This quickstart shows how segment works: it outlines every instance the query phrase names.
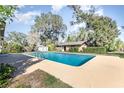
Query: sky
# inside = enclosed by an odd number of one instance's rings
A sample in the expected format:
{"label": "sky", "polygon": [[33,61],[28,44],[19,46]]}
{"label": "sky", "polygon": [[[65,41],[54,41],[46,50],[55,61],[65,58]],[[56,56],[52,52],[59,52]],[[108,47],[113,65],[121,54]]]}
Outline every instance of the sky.
{"label": "sky", "polygon": [[[52,12],[52,13],[60,15],[63,19],[63,23],[67,25],[67,29],[66,34],[75,33],[77,32],[79,27],[83,27],[86,25],[83,23],[76,25],[72,26],[70,25],[70,21],[75,20],[71,17],[73,16],[73,12],[70,8],[65,5],[27,5],[23,6],[25,5],[20,5],[18,10],[16,10],[15,15],[15,19],[14,17],[13,22],[7,24],[6,27],[6,34],[12,31],[22,32],[26,34],[31,30],[31,27],[34,23],[35,17],[40,15],[41,13],[45,13]],[[124,11],[124,6],[116,5],[108,5],[100,6],[101,5],[97,6],[96,5],[97,9],[96,14],[99,15],[107,16],[111,18],[117,22],[118,29],[120,30],[121,34],[119,36],[120,39],[124,41],[124,30],[120,28],[122,27],[120,26],[124,26],[124,14],[123,9]],[[87,11],[89,8],[88,4],[86,7],[86,5],[82,5],[81,8],[83,11]]]}

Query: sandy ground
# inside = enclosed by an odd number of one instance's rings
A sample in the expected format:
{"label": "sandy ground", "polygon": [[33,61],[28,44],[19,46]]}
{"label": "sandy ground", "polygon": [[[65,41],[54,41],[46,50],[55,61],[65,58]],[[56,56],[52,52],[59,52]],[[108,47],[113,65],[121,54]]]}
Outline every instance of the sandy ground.
{"label": "sandy ground", "polygon": [[[72,86],[72,87],[79,88],[113,88],[124,88],[124,59],[118,58],[120,57],[109,56],[105,56],[97,55],[96,57],[92,59],[88,62],[83,65],[82,65],[78,67],[71,66],[55,62],[53,62],[48,60],[44,60],[40,61],[35,64],[28,66],[23,73],[20,74],[20,75],[24,74],[28,74],[38,69],[40,69],[52,75],[66,83]],[[37,58],[32,58],[32,60],[30,61],[34,62],[38,60]]]}

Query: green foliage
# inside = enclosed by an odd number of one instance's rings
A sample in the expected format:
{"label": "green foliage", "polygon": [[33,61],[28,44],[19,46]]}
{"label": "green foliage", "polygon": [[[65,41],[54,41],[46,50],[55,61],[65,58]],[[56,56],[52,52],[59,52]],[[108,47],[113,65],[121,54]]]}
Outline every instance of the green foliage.
{"label": "green foliage", "polygon": [[119,39],[117,39],[113,40],[113,41],[110,45],[106,46],[109,47],[106,49],[110,49],[107,51],[111,52],[116,51],[123,51],[124,49],[124,42]]}
{"label": "green foliage", "polygon": [[2,50],[0,53],[1,54],[5,54],[9,53],[8,50]]}
{"label": "green foliage", "polygon": [[48,51],[55,51],[56,47],[55,44],[49,44],[48,47]]}
{"label": "green foliage", "polygon": [[44,78],[44,82],[46,86],[48,86],[55,82],[56,82],[56,78],[54,76],[48,75],[46,75],[48,76]]}
{"label": "green foliage", "polygon": [[76,47],[71,47],[70,49],[69,47],[69,52],[78,52],[78,48]]}
{"label": "green foliage", "polygon": [[4,39],[4,35],[5,27],[6,23],[1,21],[0,22],[0,40],[3,40]]}
{"label": "green foliage", "polygon": [[32,30],[31,31],[40,33],[37,35],[39,36],[41,41],[42,41],[42,44],[46,44],[47,40],[49,40],[54,43],[57,41],[58,41],[59,37],[60,37],[64,38],[65,32],[65,31],[67,28],[65,24],[63,24],[63,20],[61,16],[55,14],[49,13],[44,14],[46,13],[42,13],[41,15],[36,17],[35,22],[36,23],[32,26]]}
{"label": "green foliage", "polygon": [[76,41],[76,36],[72,34],[70,36],[69,34],[66,41],[68,42],[71,42]]}
{"label": "green foliage", "polygon": [[84,28],[80,28],[79,32],[78,32],[76,37],[76,41],[85,41],[87,38],[87,33],[85,29]]}
{"label": "green foliage", "polygon": [[7,40],[13,43],[15,43],[19,45],[25,46],[26,42],[26,36],[27,38],[26,34],[20,32],[12,31],[14,32],[10,32],[8,35]]}
{"label": "green foliage", "polygon": [[106,53],[109,55],[116,56],[120,56],[118,57],[124,58],[124,53],[116,53],[112,52],[114,53]]}
{"label": "green foliage", "polygon": [[10,32],[6,38],[3,38],[5,39],[1,41],[2,49],[1,53],[16,53],[23,52],[25,49],[25,47],[27,43],[26,37],[27,38],[25,34],[18,32]]}
{"label": "green foliage", "polygon": [[92,53],[101,54],[105,54],[106,52],[106,48],[104,47],[86,47],[88,48],[84,48],[83,51],[85,53]]}
{"label": "green foliage", "polygon": [[[108,46],[112,44],[113,40],[115,40],[118,36],[120,34],[118,29],[117,26],[116,22],[110,18],[106,16],[100,16],[95,14],[96,8],[93,6],[90,7],[92,8],[88,10],[90,11],[85,12],[81,10],[81,6],[77,5],[78,6],[73,5],[68,7],[72,7],[70,8],[74,10],[74,15],[76,19],[76,21],[73,21],[72,24],[73,26],[73,24],[82,23],[84,22],[86,24],[86,28],[84,28],[87,35],[86,38],[87,44],[88,46],[101,47],[106,47],[108,51],[110,47]],[[81,34],[77,37],[80,39],[78,40],[82,40],[82,39],[82,35],[84,37],[85,34],[79,33]],[[80,38],[79,36],[81,36]]]}
{"label": "green foliage", "polygon": [[49,88],[72,88],[72,87],[66,84],[53,76],[49,74],[46,74],[44,77],[43,81],[44,87]]}
{"label": "green foliage", "polygon": [[124,42],[119,39],[116,39],[115,41],[116,51],[123,51],[124,49]]}
{"label": "green foliage", "polygon": [[12,19],[14,15],[14,13],[17,8],[17,6],[9,5],[0,5],[0,21],[3,21],[4,22],[9,19],[12,20]]}
{"label": "green foliage", "polygon": [[15,70],[15,68],[7,64],[1,63],[0,66],[0,89],[2,87],[6,87],[9,82],[10,77],[11,79],[11,75]]}
{"label": "green foliage", "polygon": [[12,44],[12,46],[10,48],[9,53],[19,53],[23,51],[23,47],[20,45],[16,44]]}
{"label": "green foliage", "polygon": [[27,44],[27,38],[26,34],[18,32],[11,32],[8,34],[7,41],[8,43],[7,48],[8,52],[14,53],[18,53],[23,51],[24,49],[25,51],[25,47]]}
{"label": "green foliage", "polygon": [[4,36],[5,28],[7,20],[8,21],[12,21],[13,16],[14,18],[14,13],[17,8],[16,6],[8,5],[0,5],[0,40],[3,40]]}
{"label": "green foliage", "polygon": [[18,53],[23,52],[23,47],[22,46],[15,43],[10,43],[5,46],[4,47],[0,53],[2,54],[11,53]]}
{"label": "green foliage", "polygon": [[67,39],[65,40],[68,42],[83,41],[85,41],[87,38],[87,33],[85,29],[84,28],[80,28],[80,29],[77,33],[68,35]]}

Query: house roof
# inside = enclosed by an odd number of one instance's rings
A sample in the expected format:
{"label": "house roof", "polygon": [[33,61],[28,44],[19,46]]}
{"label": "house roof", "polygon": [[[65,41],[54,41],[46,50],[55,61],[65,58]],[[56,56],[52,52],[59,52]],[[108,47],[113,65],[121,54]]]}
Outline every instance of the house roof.
{"label": "house roof", "polygon": [[57,46],[70,46],[77,45],[81,45],[85,43],[85,41],[79,41],[75,42],[68,42],[62,43],[58,43]]}

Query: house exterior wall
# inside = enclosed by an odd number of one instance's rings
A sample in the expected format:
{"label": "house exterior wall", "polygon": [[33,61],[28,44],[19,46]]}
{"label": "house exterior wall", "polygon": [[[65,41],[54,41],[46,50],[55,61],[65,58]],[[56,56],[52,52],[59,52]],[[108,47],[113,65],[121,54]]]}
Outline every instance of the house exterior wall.
{"label": "house exterior wall", "polygon": [[56,47],[57,51],[64,51],[64,47]]}
{"label": "house exterior wall", "polygon": [[65,46],[57,47],[56,49],[59,51],[69,51],[70,48],[74,48],[74,47],[78,48],[79,53],[80,52],[84,50],[82,49],[87,47],[84,43],[83,45],[79,45],[71,46]]}
{"label": "house exterior wall", "polygon": [[68,46],[66,46],[66,50],[64,51],[69,51],[70,47]]}
{"label": "house exterior wall", "polygon": [[78,48],[79,53],[80,52],[84,50],[82,49],[88,47],[84,44],[82,45]]}

